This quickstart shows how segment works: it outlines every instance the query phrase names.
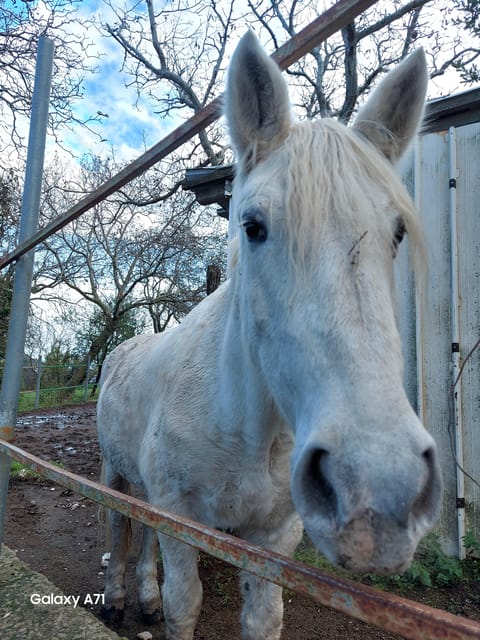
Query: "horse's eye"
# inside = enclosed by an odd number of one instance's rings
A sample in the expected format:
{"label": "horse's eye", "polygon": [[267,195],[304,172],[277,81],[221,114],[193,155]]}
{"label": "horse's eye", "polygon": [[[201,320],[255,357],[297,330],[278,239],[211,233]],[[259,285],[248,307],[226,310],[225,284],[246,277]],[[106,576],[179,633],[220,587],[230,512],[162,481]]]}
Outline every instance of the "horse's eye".
{"label": "horse's eye", "polygon": [[393,241],[393,245],[394,251],[396,251],[404,236],[406,232],[406,228],[404,223],[402,219],[398,218],[394,234]]}
{"label": "horse's eye", "polygon": [[244,228],[249,241],[252,242],[257,242],[259,243],[264,242],[267,238],[267,230],[264,224],[255,220],[247,220],[243,225]]}

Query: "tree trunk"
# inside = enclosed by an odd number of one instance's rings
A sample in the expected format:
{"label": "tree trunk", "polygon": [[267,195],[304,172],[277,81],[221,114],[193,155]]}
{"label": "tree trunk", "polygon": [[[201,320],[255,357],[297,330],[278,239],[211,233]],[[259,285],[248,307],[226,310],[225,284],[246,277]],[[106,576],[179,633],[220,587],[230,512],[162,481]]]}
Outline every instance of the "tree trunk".
{"label": "tree trunk", "polygon": [[217,265],[208,265],[206,279],[207,277],[207,295],[209,295],[215,291],[219,287],[221,278],[221,269]]}

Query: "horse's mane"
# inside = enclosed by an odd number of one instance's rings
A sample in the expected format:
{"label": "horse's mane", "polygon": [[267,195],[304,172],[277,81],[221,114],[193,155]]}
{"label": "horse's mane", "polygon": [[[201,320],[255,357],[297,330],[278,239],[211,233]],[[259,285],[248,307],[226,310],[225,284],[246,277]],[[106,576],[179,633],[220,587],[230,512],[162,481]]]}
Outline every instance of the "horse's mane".
{"label": "horse's mane", "polygon": [[[348,216],[347,224],[354,230],[358,229],[358,238],[366,228],[373,226],[386,235],[385,242],[393,243],[391,224],[385,214],[385,206],[394,207],[402,219],[408,235],[412,266],[418,276],[422,276],[425,270],[425,251],[422,231],[416,213],[414,204],[392,165],[367,141],[356,132],[332,119],[324,119],[316,121],[306,121],[293,124],[289,135],[282,148],[282,158],[287,154],[287,171],[282,160],[282,179],[286,187],[285,202],[291,214],[287,216],[286,225],[291,257],[297,269],[303,270],[310,248],[314,248],[324,226],[331,215]],[[366,184],[373,186],[370,192],[364,188]]]}

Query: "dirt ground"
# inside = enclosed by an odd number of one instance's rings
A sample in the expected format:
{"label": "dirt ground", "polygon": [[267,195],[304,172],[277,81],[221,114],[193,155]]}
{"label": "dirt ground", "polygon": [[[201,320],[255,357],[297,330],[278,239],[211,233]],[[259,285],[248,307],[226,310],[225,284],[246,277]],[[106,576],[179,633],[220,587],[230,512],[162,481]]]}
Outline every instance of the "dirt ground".
{"label": "dirt ground", "polygon": [[[68,595],[80,595],[82,601],[103,591],[105,576],[100,564],[103,548],[103,532],[97,517],[97,505],[53,483],[22,479],[11,480],[4,542],[35,570],[44,574]],[[47,460],[60,463],[67,469],[95,480],[99,479],[100,459],[95,426],[95,405],[88,405],[39,412],[20,416],[16,440],[17,445]],[[237,640],[240,636],[239,618],[240,602],[237,586],[236,569],[206,556],[201,556],[199,564],[204,590],[203,607],[195,634],[195,640]],[[283,640],[375,640],[393,640],[399,637],[368,626],[291,593],[285,593],[285,610]],[[480,584],[470,584],[447,589],[416,590],[407,596],[480,621]],[[150,630],[154,640],[161,640],[161,627],[147,627],[142,623],[136,597],[133,556],[129,563],[127,579],[128,598],[123,624],[116,628],[117,632],[131,640],[141,631]],[[85,605],[98,615],[100,605]],[[159,566],[159,582],[163,578]]]}

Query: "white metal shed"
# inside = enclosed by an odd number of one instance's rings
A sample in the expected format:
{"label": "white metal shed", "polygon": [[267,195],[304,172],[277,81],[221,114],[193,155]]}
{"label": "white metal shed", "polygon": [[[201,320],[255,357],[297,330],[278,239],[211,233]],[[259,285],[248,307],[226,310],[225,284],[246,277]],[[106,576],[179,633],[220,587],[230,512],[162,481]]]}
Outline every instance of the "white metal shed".
{"label": "white metal shed", "polygon": [[[439,446],[445,486],[443,509],[437,530],[448,554],[463,554],[461,538],[469,529],[480,539],[480,381],[480,348],[474,350],[480,338],[480,88],[469,92],[436,101],[429,106],[427,131],[421,135],[402,166],[403,175],[416,202],[426,236],[429,272],[422,303],[416,300],[407,264],[409,252],[403,247],[397,266],[399,317],[405,353],[405,380],[410,399],[428,430],[432,433]],[[452,385],[461,371],[461,375],[452,396]]]}

